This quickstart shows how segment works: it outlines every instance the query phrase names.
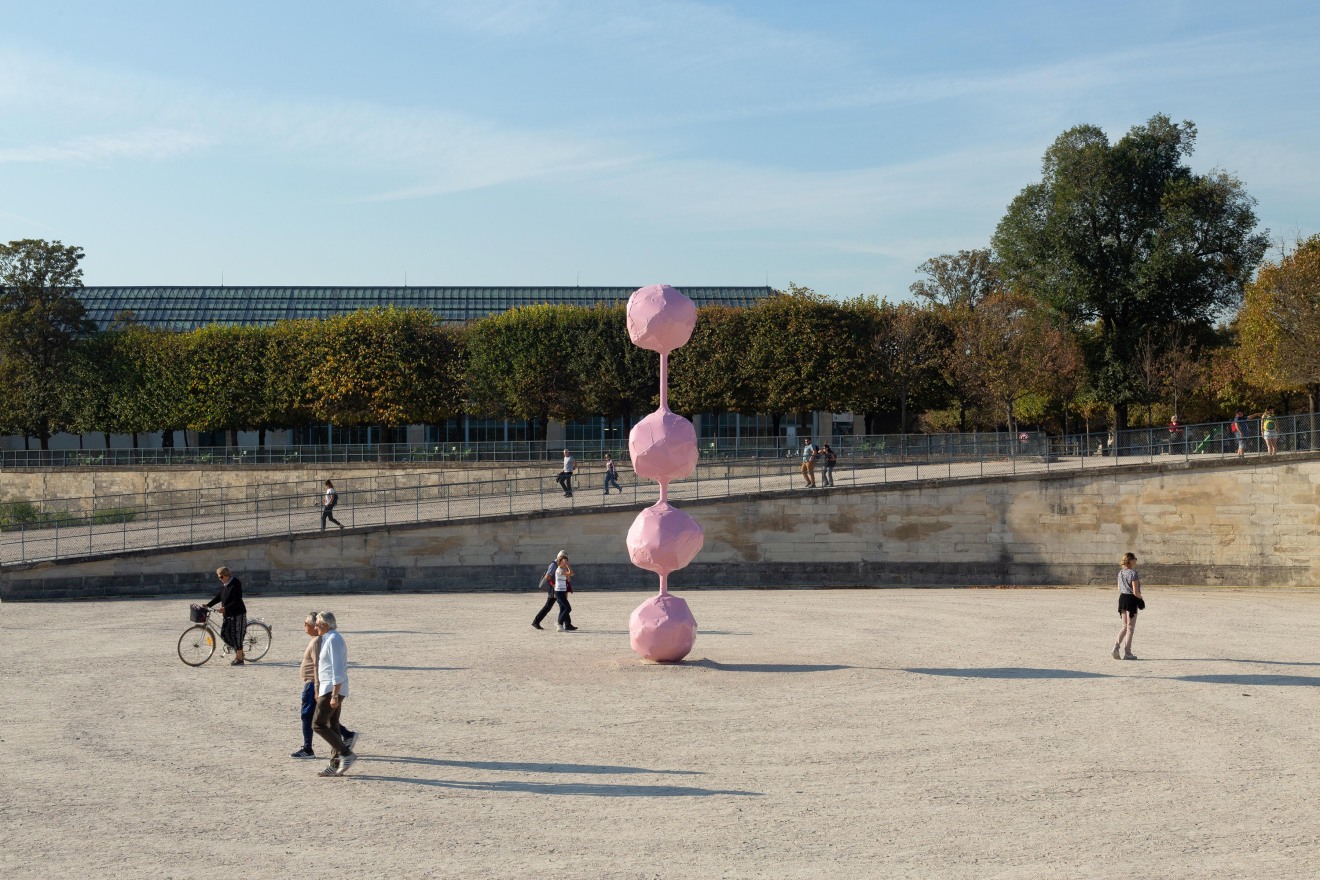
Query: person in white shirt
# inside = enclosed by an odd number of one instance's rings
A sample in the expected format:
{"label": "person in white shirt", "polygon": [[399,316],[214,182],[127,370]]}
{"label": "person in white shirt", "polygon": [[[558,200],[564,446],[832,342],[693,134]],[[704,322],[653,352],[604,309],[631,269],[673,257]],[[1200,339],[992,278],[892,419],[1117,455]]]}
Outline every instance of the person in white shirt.
{"label": "person in white shirt", "polygon": [[336,519],[333,515],[333,511],[338,499],[338,494],[333,485],[332,481],[326,480],[324,484],[325,488],[323,499],[323,505],[321,515],[321,530],[325,531],[327,520],[336,524],[340,529],[344,528],[343,524]]}
{"label": "person in white shirt", "polygon": [[339,733],[339,723],[343,700],[350,696],[347,668],[347,649],[344,639],[337,631],[337,623],[333,613],[324,611],[317,614],[316,627],[321,639],[317,670],[317,704],[313,719],[313,730],[327,742],[331,749],[330,765],[317,774],[322,777],[344,776],[357,759],[357,753],[348,747]]}
{"label": "person in white shirt", "polygon": [[575,467],[575,462],[568,449],[563,450],[563,464],[562,469],[556,479],[557,482],[564,492],[564,497],[572,497],[572,477]]}

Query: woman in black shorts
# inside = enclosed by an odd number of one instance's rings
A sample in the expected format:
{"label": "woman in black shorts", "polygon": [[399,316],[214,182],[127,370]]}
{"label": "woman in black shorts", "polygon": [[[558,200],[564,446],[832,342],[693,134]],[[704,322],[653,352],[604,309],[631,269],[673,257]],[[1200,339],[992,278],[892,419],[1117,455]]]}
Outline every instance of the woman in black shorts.
{"label": "woman in black shorts", "polygon": [[1138,659],[1131,651],[1138,611],[1145,605],[1141,597],[1140,577],[1136,569],[1137,558],[1130,552],[1123,556],[1117,581],[1119,589],[1118,611],[1123,622],[1111,655],[1115,659],[1134,660]]}

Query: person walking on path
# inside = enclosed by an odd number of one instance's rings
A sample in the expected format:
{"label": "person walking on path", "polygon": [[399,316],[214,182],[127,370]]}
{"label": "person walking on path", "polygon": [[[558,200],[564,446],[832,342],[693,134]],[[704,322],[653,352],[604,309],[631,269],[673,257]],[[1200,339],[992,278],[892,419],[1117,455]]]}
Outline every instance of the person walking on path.
{"label": "person walking on path", "polygon": [[1235,437],[1237,445],[1237,450],[1236,454],[1238,458],[1244,458],[1246,450],[1246,432],[1247,420],[1242,410],[1238,409],[1230,423],[1229,432]]}
{"label": "person walking on path", "polygon": [[557,477],[556,480],[563,491],[565,497],[571,498],[573,494],[572,489],[572,478],[575,468],[575,462],[568,449],[563,450],[563,463],[561,471]]}
{"label": "person walking on path", "polygon": [[1145,606],[1141,593],[1140,577],[1136,569],[1137,558],[1129,551],[1123,556],[1117,580],[1119,591],[1118,609],[1122,624],[1112,654],[1113,659],[1134,660],[1138,659],[1132,652],[1132,645],[1138,612]]}
{"label": "person walking on path", "polygon": [[[347,649],[344,639],[337,631],[337,622],[333,613],[324,610],[316,615],[316,628],[320,638],[317,671],[317,703],[313,718],[313,730],[330,745],[331,756],[329,765],[317,774],[321,777],[344,776],[357,760],[357,754],[340,735],[340,720],[343,702],[350,694],[347,667]],[[360,737],[354,736],[354,746]]]}
{"label": "person walking on path", "polygon": [[[301,709],[300,715],[302,727],[303,745],[301,749],[291,754],[293,758],[315,758],[312,740],[312,721],[316,704],[317,682],[316,678],[319,660],[320,636],[316,626],[317,612],[312,610],[304,620],[304,629],[310,639],[303,656],[300,668],[302,684]],[[340,724],[338,733],[351,750],[357,735]]]}
{"label": "person walking on path", "polygon": [[1249,418],[1261,418],[1261,435],[1266,445],[1266,450],[1269,455],[1277,454],[1278,424],[1273,408],[1265,408],[1261,413],[1250,416]]}
{"label": "person walking on path", "polygon": [[814,474],[814,464],[815,458],[819,451],[817,446],[809,438],[804,438],[804,446],[802,452],[802,458],[801,471],[807,488],[815,488],[816,484]]}
{"label": "person walking on path", "polygon": [[616,465],[610,454],[607,452],[604,456],[605,466],[605,471],[604,494],[608,497],[611,485],[618,489],[619,493],[622,494],[622,489],[618,481]]}
{"label": "person walking on path", "polygon": [[327,520],[336,524],[340,529],[344,528],[343,524],[338,521],[333,515],[333,510],[337,503],[338,499],[338,494],[333,485],[332,481],[326,480],[324,484],[325,488],[323,499],[323,505],[321,515],[321,530],[325,531]]}
{"label": "person walking on path", "polygon": [[[547,596],[545,603],[532,622],[532,626],[537,629],[542,629],[541,622],[557,602],[562,607],[557,621],[559,631],[573,631],[578,629],[571,624],[571,608],[566,597],[570,587],[568,580],[571,576],[571,568],[568,568],[568,554],[561,549],[538,583],[538,591],[545,585]],[[567,574],[562,581],[562,589],[559,574],[561,563],[567,570]]]}
{"label": "person walking on path", "polygon": [[837,462],[837,456],[829,444],[824,444],[821,449],[820,454],[822,458],[823,471],[822,474],[822,486],[834,487],[833,471]]}
{"label": "person walking on path", "polygon": [[225,644],[235,651],[237,657],[230,665],[239,666],[244,665],[243,639],[246,627],[246,607],[244,602],[241,581],[233,576],[228,567],[221,567],[216,570],[216,574],[222,584],[215,596],[205,604],[209,607],[218,606],[222,616],[221,637]]}

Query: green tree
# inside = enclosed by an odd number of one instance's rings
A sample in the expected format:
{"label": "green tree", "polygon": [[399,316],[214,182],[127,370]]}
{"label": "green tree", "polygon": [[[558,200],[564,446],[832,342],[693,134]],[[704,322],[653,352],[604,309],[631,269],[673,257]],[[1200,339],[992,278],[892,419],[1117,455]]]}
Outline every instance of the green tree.
{"label": "green tree", "polygon": [[585,413],[625,419],[648,412],[658,403],[659,354],[633,345],[627,331],[626,307],[622,304],[613,306],[600,305],[590,308],[573,308],[564,314],[567,331],[565,339],[572,386],[578,390],[580,406]]}
{"label": "green tree", "polygon": [[989,249],[973,249],[931,258],[922,264],[917,271],[925,276],[910,286],[909,291],[934,306],[950,309],[972,309],[989,295],[1003,291],[1000,269]]}
{"label": "green tree", "polygon": [[748,309],[725,306],[703,306],[698,309],[697,322],[689,342],[670,356],[670,405],[674,410],[690,416],[697,413],[757,413],[755,401],[759,399],[758,381],[746,358],[752,320]]}
{"label": "green tree", "polygon": [[517,308],[481,319],[469,325],[466,338],[469,355],[469,411],[474,414],[539,420],[543,433],[549,419],[571,420],[580,416],[582,411],[568,352],[573,343],[568,338],[568,306],[535,305]]}
{"label": "green tree", "polygon": [[[319,356],[308,367],[309,410],[317,419],[344,425],[378,424],[393,430],[410,424],[440,421],[462,411],[461,380],[464,370],[460,334],[441,325],[435,315],[427,310],[390,308],[361,311],[326,319],[317,330],[321,337],[311,347]],[[263,404],[263,414],[268,415],[283,404]]]}
{"label": "green tree", "polygon": [[24,239],[0,245],[0,386],[6,399],[0,419],[27,436],[38,436],[42,450],[48,449],[50,434],[69,425],[74,419],[73,387],[69,370],[78,339],[94,330],[76,293],[82,287],[81,248],[43,240]]}
{"label": "green tree", "polygon": [[1268,235],[1256,232],[1255,203],[1237,179],[1222,171],[1195,175],[1183,161],[1193,150],[1197,130],[1191,122],[1175,124],[1166,115],[1156,115],[1112,145],[1101,129],[1085,124],[1063,133],[1045,153],[1041,182],[1028,186],[1014,199],[996,231],[992,244],[1006,282],[1049,306],[1077,329],[1089,321],[1098,324],[1097,345],[1088,353],[1095,387],[1113,406],[1117,429],[1126,428],[1128,404],[1136,399],[1139,383],[1134,357],[1135,344],[1145,329],[1208,324],[1240,301],[1242,289],[1264,253]]}

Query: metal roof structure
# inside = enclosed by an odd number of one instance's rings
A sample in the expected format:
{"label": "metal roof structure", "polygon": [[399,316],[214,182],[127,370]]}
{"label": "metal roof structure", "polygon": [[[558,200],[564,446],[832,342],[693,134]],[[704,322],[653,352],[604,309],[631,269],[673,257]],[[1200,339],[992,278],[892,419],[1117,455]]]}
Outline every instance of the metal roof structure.
{"label": "metal roof structure", "polygon": [[[420,308],[430,310],[446,322],[464,322],[524,306],[541,304],[590,306],[625,302],[637,287],[157,287],[100,287],[83,287],[76,293],[87,309],[87,317],[104,330],[120,315],[130,311],[136,321],[148,327],[167,330],[187,330],[215,323],[233,325],[270,325],[282,320],[321,318],[377,307]],[[698,305],[746,306],[775,294],[774,288],[766,287],[680,287]]]}

